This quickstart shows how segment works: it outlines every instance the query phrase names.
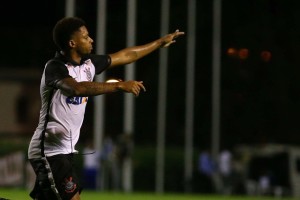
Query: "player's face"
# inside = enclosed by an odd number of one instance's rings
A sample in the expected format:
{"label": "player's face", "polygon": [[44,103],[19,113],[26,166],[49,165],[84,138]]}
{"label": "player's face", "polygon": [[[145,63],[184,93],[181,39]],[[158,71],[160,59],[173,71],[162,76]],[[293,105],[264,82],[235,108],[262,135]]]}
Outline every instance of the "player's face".
{"label": "player's face", "polygon": [[72,46],[76,51],[77,53],[81,55],[85,55],[91,53],[91,52],[93,48],[92,46],[93,40],[89,35],[87,28],[84,26],[82,26],[78,31],[73,34],[71,41],[73,42],[73,46]]}

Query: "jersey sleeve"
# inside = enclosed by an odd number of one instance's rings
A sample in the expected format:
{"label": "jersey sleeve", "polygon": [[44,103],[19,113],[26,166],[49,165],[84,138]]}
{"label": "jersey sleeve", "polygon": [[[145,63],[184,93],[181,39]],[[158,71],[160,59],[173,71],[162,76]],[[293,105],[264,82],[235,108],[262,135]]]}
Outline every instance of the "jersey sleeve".
{"label": "jersey sleeve", "polygon": [[92,54],[90,55],[89,56],[89,57],[94,65],[95,67],[95,71],[96,69],[95,73],[98,74],[99,74],[108,68],[111,64],[111,59],[109,55],[98,55]]}
{"label": "jersey sleeve", "polygon": [[47,86],[54,87],[56,88],[56,83],[61,80],[65,78],[71,77],[68,70],[64,64],[65,63],[55,60],[51,60],[46,64],[45,71],[45,82]]}

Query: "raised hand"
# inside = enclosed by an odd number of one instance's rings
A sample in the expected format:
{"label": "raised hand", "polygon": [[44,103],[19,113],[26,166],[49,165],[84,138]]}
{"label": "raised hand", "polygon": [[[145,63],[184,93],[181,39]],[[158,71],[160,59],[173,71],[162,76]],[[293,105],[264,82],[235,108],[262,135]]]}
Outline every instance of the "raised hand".
{"label": "raised hand", "polygon": [[176,42],[176,40],[175,39],[185,34],[184,32],[181,32],[177,29],[176,31],[165,36],[161,38],[161,47],[163,48],[167,47]]}

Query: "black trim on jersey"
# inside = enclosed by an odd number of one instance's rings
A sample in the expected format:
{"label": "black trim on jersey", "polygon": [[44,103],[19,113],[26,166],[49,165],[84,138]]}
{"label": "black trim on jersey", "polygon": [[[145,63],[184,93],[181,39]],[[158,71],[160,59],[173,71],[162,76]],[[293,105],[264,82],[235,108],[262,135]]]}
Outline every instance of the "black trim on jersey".
{"label": "black trim on jersey", "polygon": [[[79,64],[71,60],[68,60],[65,56],[58,52],[57,51],[55,57],[50,60],[46,63],[45,70],[45,84],[47,87],[51,87],[53,88],[50,93],[49,96],[46,115],[45,116],[45,121],[43,130],[41,136],[41,143],[40,141],[41,149],[41,153],[42,157],[45,157],[44,150],[44,144],[45,136],[47,125],[49,121],[49,117],[51,101],[53,97],[54,93],[54,90],[57,89],[56,84],[59,81],[65,78],[70,77],[69,72],[66,66],[65,65],[66,63],[70,63],[73,65],[78,66]],[[92,54],[85,56],[81,61],[80,65],[84,63],[86,60],[90,59],[93,64],[95,67],[95,74],[99,74],[109,67],[111,64],[111,57],[107,55],[99,55]]]}
{"label": "black trim on jersey", "polygon": [[91,59],[91,60],[95,67],[95,73],[98,74],[99,74],[108,68],[111,64],[111,57],[107,55],[100,55],[90,54],[90,55],[85,58],[87,58]]}
{"label": "black trim on jersey", "polygon": [[64,64],[63,60],[59,59],[57,54],[56,57],[50,60],[46,63],[44,75],[45,77],[45,84],[47,87],[51,87],[53,88],[50,93],[48,99],[47,111],[45,117],[44,127],[41,136],[41,140],[40,144],[41,148],[41,153],[42,157],[45,157],[44,150],[44,144],[45,136],[47,125],[49,121],[49,117],[51,101],[53,97],[55,87],[57,90],[56,83],[64,78],[71,77],[67,69]]}
{"label": "black trim on jersey", "polygon": [[90,54],[83,56],[80,63],[76,63],[76,62],[70,59],[69,59],[59,52],[56,52],[54,60],[61,62],[62,62],[62,64],[70,63],[74,66],[82,65],[86,61],[89,59],[91,60],[95,67],[95,73],[98,74],[99,74],[108,68],[111,64],[111,57],[108,55],[104,55]]}
{"label": "black trim on jersey", "polygon": [[[68,62],[75,66],[77,66],[83,63],[77,63],[74,61],[70,59],[69,59],[66,57],[60,52],[56,52],[54,60],[55,59],[57,59],[63,62],[64,63],[68,63]],[[82,60],[83,62],[83,59]]]}
{"label": "black trim on jersey", "polygon": [[67,68],[65,65],[65,63],[60,60],[56,58],[54,58],[47,62],[45,70],[45,84],[48,86],[57,88],[56,87],[56,83],[61,80],[68,77],[71,77]]}
{"label": "black trim on jersey", "polygon": [[48,103],[47,110],[47,114],[45,116],[44,128],[41,134],[41,140],[40,144],[41,148],[41,156],[44,157],[45,157],[44,150],[44,144],[45,136],[47,125],[49,121],[49,117],[50,109],[51,101],[54,94],[54,90],[51,90],[51,92],[49,96],[50,97]]}

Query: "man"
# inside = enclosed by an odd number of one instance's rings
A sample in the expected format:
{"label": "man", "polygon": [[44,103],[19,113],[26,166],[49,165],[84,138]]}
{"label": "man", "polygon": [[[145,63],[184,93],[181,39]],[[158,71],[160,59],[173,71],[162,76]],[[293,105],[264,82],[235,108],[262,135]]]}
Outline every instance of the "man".
{"label": "man", "polygon": [[184,34],[183,32],[176,31],[152,42],[143,45],[123,49],[118,52],[107,55],[97,55],[91,54],[93,41],[89,34],[85,23],[82,19],[74,17],[62,18],[57,22],[53,30],[53,40],[59,50],[54,57],[47,62],[45,66],[40,85],[41,105],[39,123],[30,142],[28,153],[28,157],[33,168],[37,176],[35,185],[30,195],[34,199],[45,200],[49,199],[76,200],[80,199],[81,188],[73,167],[73,154],[76,153],[75,146],[78,141],[80,133],[80,129],[83,122],[86,104],[89,96],[93,96],[120,91],[131,93],[137,97],[141,90],[146,91],[142,81],[138,81],[132,80],[113,83],[93,82],[94,75],[100,73],[109,68],[120,65],[124,65],[135,61],[147,55],[160,47],[167,47],[176,41],[174,39]]}

